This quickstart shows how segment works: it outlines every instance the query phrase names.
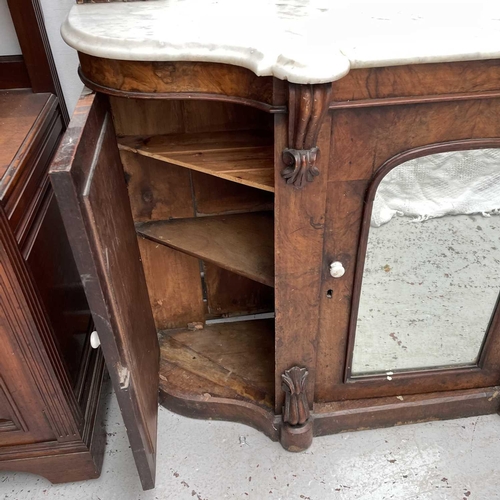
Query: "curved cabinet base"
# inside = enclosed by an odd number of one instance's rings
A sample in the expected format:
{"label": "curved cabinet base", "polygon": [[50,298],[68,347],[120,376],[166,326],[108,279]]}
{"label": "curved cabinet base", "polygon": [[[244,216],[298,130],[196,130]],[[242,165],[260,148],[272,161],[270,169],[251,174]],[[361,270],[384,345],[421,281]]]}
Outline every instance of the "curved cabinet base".
{"label": "curved cabinet base", "polygon": [[167,389],[160,384],[160,404],[166,408],[174,412],[187,417],[200,419],[230,421],[244,424],[252,427],[262,432],[272,440],[279,441],[279,431],[281,424],[281,415],[275,416],[274,413],[259,406],[248,402],[237,400],[209,396],[205,397],[196,396],[178,392],[171,389]]}
{"label": "curved cabinet base", "polygon": [[262,432],[273,441],[279,441],[286,451],[299,452],[308,449],[312,443],[313,437],[323,436],[345,432],[378,428],[432,421],[471,417],[499,412],[500,396],[499,387],[406,396],[401,400],[394,397],[315,404],[309,420],[302,426],[293,427],[282,423],[281,415],[274,415],[271,411],[250,403],[226,398],[210,397],[198,397],[173,390],[164,384],[160,389],[160,404],[171,411],[190,418],[230,421],[248,425]]}

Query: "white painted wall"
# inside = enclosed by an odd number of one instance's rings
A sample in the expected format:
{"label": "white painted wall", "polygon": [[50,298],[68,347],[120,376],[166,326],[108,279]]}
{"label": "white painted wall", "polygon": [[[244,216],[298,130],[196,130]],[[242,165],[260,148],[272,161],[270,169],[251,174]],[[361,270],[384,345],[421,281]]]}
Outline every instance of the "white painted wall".
{"label": "white painted wall", "polygon": [[[76,51],[65,44],[60,35],[60,27],[67,15],[71,7],[76,4],[75,0],[41,0],[41,4],[48,36],[55,62],[64,95],[70,116],[72,114],[83,87],[83,85],[78,76],[77,71],[79,62]],[[1,3],[7,0],[0,0]]]}
{"label": "white painted wall", "polygon": [[[76,51],[65,44],[60,35],[60,27],[72,6],[76,3],[75,0],[41,0],[41,4],[48,36],[65,99],[70,115],[72,114],[75,106],[83,87],[77,73],[78,59]],[[7,0],[0,0],[0,55],[19,55],[21,51],[7,4]]]}
{"label": "white painted wall", "polygon": [[7,4],[7,0],[0,0],[0,56],[9,55],[17,55],[21,54],[21,50],[18,41]]}

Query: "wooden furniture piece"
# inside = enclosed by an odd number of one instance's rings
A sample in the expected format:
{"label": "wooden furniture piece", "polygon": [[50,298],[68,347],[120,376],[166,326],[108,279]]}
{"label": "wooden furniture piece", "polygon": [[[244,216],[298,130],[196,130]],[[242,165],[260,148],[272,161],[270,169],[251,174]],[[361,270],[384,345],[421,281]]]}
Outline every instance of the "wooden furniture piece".
{"label": "wooden furniture piece", "polygon": [[0,470],[29,472],[41,475],[56,483],[99,477],[104,450],[104,430],[100,422],[99,405],[104,364],[101,352],[92,350],[88,341],[92,324],[89,308],[48,176],[49,165],[65,129],[65,104],[55,95],[60,89],[46,38],[38,2],[9,2],[23,56],[0,57],[0,344],[2,348],[0,359]]}
{"label": "wooden furniture piece", "polygon": [[[208,10],[198,13],[192,4],[189,24],[169,1],[75,6],[63,28],[63,37],[79,51],[82,81],[96,93],[82,95],[50,174],[125,422],[143,488],[154,487],[158,386],[161,405],[190,417],[232,420],[254,426],[292,452],[307,449],[314,436],[350,430],[497,412],[500,377],[500,313],[496,307],[478,361],[464,365],[353,376],[350,369],[371,206],[378,183],[389,170],[409,159],[437,152],[500,146],[500,62],[488,55],[449,54],[423,44],[422,53],[390,58],[382,45],[379,59],[356,60],[340,53],[324,30],[319,46],[310,25],[324,28],[335,19],[329,9],[294,11],[289,2],[276,3],[276,48],[258,31],[240,33]],[[310,39],[292,39],[308,26]],[[287,58],[277,51],[291,43]],[[173,30],[158,29],[167,18]],[[297,16],[296,30],[284,30]]]}

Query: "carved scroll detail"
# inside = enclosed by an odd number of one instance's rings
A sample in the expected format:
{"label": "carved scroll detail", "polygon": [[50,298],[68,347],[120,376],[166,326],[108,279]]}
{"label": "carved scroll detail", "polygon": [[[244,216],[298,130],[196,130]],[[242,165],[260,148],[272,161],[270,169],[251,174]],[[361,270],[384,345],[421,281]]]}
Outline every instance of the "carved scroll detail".
{"label": "carved scroll detail", "polygon": [[283,152],[283,161],[286,166],[281,173],[286,182],[298,189],[303,188],[307,182],[312,182],[320,173],[316,165],[319,155],[319,150],[317,143],[320,128],[328,111],[332,89],[332,85],[329,83],[317,85],[305,85],[289,84],[289,106],[288,147]]}
{"label": "carved scroll detail", "polygon": [[283,151],[283,161],[288,166],[284,168],[281,174],[288,184],[292,184],[297,188],[302,188],[307,182],[311,182],[314,178],[314,177],[319,175],[319,171],[315,164],[319,150],[317,147],[310,150],[302,150],[290,149],[288,148]]}
{"label": "carved scroll detail", "polygon": [[306,393],[306,384],[308,373],[307,369],[296,366],[286,370],[282,376],[283,383],[282,388],[285,392],[285,404],[283,408],[283,422],[293,426],[304,425],[309,418],[310,413]]}

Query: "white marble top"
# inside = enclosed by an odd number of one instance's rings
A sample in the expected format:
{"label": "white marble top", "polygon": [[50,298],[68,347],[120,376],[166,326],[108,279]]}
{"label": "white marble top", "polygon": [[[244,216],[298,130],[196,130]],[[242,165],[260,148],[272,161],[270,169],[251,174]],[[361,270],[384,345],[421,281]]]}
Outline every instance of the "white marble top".
{"label": "white marble top", "polygon": [[205,61],[226,63],[246,67],[260,76],[271,76],[297,83],[322,83],[339,79],[352,68],[392,66],[405,64],[500,58],[500,0],[459,3],[455,0],[424,0],[419,2],[403,0],[389,2],[345,0],[158,0],[145,2],[118,2],[99,4],[81,4],[73,6],[61,31],[66,43],[85,54],[112,59],[151,61]]}

